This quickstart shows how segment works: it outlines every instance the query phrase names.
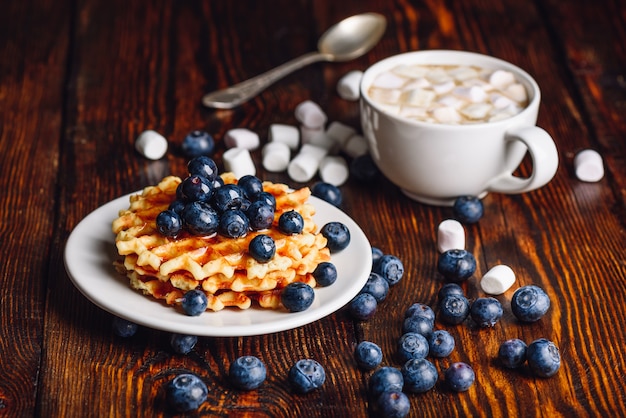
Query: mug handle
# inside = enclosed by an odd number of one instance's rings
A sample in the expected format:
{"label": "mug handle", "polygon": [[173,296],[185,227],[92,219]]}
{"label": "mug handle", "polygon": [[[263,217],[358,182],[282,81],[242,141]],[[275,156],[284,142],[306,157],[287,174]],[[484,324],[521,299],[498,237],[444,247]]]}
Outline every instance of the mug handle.
{"label": "mug handle", "polygon": [[507,132],[507,141],[511,141],[513,146],[513,141],[519,141],[526,145],[528,151],[531,157],[533,165],[533,173],[527,178],[523,178],[515,176],[510,172],[506,172],[492,181],[487,188],[487,191],[511,194],[522,193],[530,191],[541,187],[548,183],[554,176],[557,170],[559,160],[556,146],[552,138],[546,131],[539,127],[535,126],[527,127],[515,128]]}

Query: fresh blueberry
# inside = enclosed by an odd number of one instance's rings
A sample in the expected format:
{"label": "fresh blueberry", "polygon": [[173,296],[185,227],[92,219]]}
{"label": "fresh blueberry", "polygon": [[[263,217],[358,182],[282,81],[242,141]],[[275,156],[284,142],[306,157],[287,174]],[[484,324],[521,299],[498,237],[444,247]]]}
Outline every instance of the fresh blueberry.
{"label": "fresh blueberry", "polygon": [[217,230],[219,225],[219,214],[206,202],[191,202],[186,205],[181,216],[185,229],[194,235],[205,236],[211,235],[218,231]]}
{"label": "fresh blueberry", "polygon": [[395,391],[400,392],[403,390],[403,376],[400,370],[394,367],[389,366],[385,366],[377,369],[370,377],[368,383],[368,389],[371,395],[376,398],[385,392]]}
{"label": "fresh blueberry", "polygon": [[463,288],[459,285],[455,283],[445,283],[440,289],[438,292],[438,301],[442,301],[445,296],[452,295],[457,295],[464,296],[464,292]]}
{"label": "fresh blueberry", "polygon": [[382,302],[388,294],[389,290],[389,284],[382,276],[375,272],[371,272],[366,283],[360,292],[361,293],[367,293],[371,294],[375,298],[378,303]]}
{"label": "fresh blueberry", "polygon": [[449,388],[456,392],[460,392],[467,391],[473,384],[475,380],[475,374],[471,366],[463,362],[455,362],[445,371],[444,375],[445,377],[445,381]]}
{"label": "fresh blueberry", "polygon": [[251,203],[247,209],[246,214],[249,220],[250,228],[255,231],[267,229],[271,227],[274,220],[274,209],[266,201],[258,200]]}
{"label": "fresh blueberry", "polygon": [[436,330],[428,337],[429,349],[429,354],[434,357],[442,358],[447,357],[451,354],[455,347],[455,339],[448,331],[444,330]]}
{"label": "fresh blueberry", "polygon": [[299,312],[308,309],[314,301],[315,296],[313,288],[307,284],[302,282],[292,282],[283,289],[281,293],[281,301],[284,307],[291,312]]}
{"label": "fresh blueberry", "polygon": [[451,325],[461,324],[468,316],[470,312],[470,302],[465,296],[461,295],[452,294],[443,298],[439,304],[439,313],[438,317],[442,322]]}
{"label": "fresh blueberry", "polygon": [[295,210],[289,210],[281,214],[278,221],[278,229],[283,233],[287,235],[298,234],[302,232],[304,226],[304,222],[303,218],[301,214]]}
{"label": "fresh blueberry", "polygon": [[376,298],[372,295],[368,293],[361,293],[356,296],[348,305],[348,309],[352,317],[360,321],[366,321],[373,317],[377,310],[377,303]]}
{"label": "fresh blueberry", "polygon": [[403,320],[402,329],[403,333],[412,332],[417,333],[427,337],[433,332],[434,322],[427,318],[422,316],[414,315],[408,317]]}
{"label": "fresh blueberry", "polygon": [[533,374],[540,377],[551,377],[557,373],[561,364],[561,358],[558,347],[552,342],[544,338],[540,338],[530,343],[527,348],[526,354],[528,365]]}
{"label": "fresh blueberry", "polygon": [[135,335],[139,327],[136,323],[127,320],[119,317],[114,317],[112,321],[112,328],[114,333],[119,336],[123,338],[127,338]]}
{"label": "fresh blueberry", "polygon": [[170,345],[174,351],[179,354],[188,354],[194,347],[198,341],[198,337],[194,335],[187,335],[183,334],[173,333],[170,338]]}
{"label": "fresh blueberry", "polygon": [[276,208],[276,200],[275,196],[268,192],[260,192],[256,197],[255,201],[261,201],[267,203],[271,207],[274,212]]}
{"label": "fresh blueberry", "polygon": [[257,177],[253,175],[245,175],[238,179],[237,184],[242,190],[244,194],[247,198],[251,200],[255,200],[258,195],[263,191],[263,185],[261,180]]}
{"label": "fresh blueberry", "polygon": [[182,145],[182,151],[185,156],[190,159],[203,155],[207,156],[212,154],[214,152],[215,144],[213,137],[206,132],[198,130],[194,130],[187,135],[183,140]]}
{"label": "fresh blueberry", "polygon": [[405,362],[401,369],[403,377],[405,391],[413,393],[422,393],[426,392],[434,387],[438,379],[438,373],[436,368],[431,362],[424,358],[414,358]]}
{"label": "fresh blueberry", "polygon": [[337,207],[340,207],[342,202],[342,194],[339,188],[329,183],[323,182],[316,182],[312,187],[311,191],[312,195],[321,199]]}
{"label": "fresh blueberry", "polygon": [[208,300],[206,294],[202,291],[197,289],[193,289],[185,293],[183,297],[181,305],[185,313],[190,316],[198,316],[206,310],[208,304]]}
{"label": "fresh blueberry", "polygon": [[357,180],[363,182],[368,182],[373,180],[378,174],[379,170],[369,153],[359,156],[355,157],[351,162],[349,168],[350,174]]}
{"label": "fresh blueberry", "polygon": [[382,361],[383,355],[381,348],[376,344],[372,342],[368,341],[363,341],[357,345],[355,352],[355,358],[357,365],[361,368],[365,370],[372,370],[379,366]]}
{"label": "fresh blueberry", "polygon": [[410,409],[410,401],[406,394],[400,391],[387,391],[389,392],[384,392],[377,398],[376,403],[377,410],[381,418],[403,418],[409,415]]}
{"label": "fresh blueberry", "polygon": [[471,318],[481,327],[492,327],[499,321],[503,314],[502,304],[496,299],[492,297],[481,297],[483,298],[478,298],[471,304],[470,313]]}
{"label": "fresh blueberry", "polygon": [[249,252],[252,257],[257,261],[261,263],[265,263],[269,261],[274,257],[276,250],[276,246],[274,240],[268,235],[261,234],[256,236],[250,241],[249,246]]}
{"label": "fresh blueberry", "polygon": [[463,196],[456,199],[453,205],[453,211],[456,219],[465,224],[472,224],[478,222],[482,218],[484,211],[483,202],[475,196]]}
{"label": "fresh blueberry", "polygon": [[168,209],[159,213],[156,218],[156,222],[157,230],[163,235],[169,237],[176,237],[180,233],[183,228],[183,223],[181,218],[179,214],[172,210]]}
{"label": "fresh blueberry", "polygon": [[180,216],[182,213],[185,207],[186,203],[181,199],[176,199],[168,206],[168,210],[170,210],[176,213]]}
{"label": "fresh blueberry", "polygon": [[337,221],[326,223],[322,228],[320,232],[327,240],[327,246],[331,253],[339,252],[344,249],[349,245],[351,238],[350,232],[346,225]]}
{"label": "fresh blueberry", "polygon": [[207,179],[213,183],[217,179],[218,173],[218,169],[216,164],[214,160],[207,156],[203,155],[194,158],[189,161],[187,165],[187,168],[190,175],[196,175],[201,176]]}
{"label": "fresh blueberry", "polygon": [[374,271],[379,274],[388,281],[389,285],[393,286],[399,282],[402,278],[404,273],[404,267],[402,261],[398,257],[388,254],[384,254],[380,259],[376,265]]}
{"label": "fresh blueberry", "polygon": [[549,297],[544,290],[537,286],[533,285],[528,285],[519,288],[514,293],[511,300],[511,310],[518,320],[525,322],[533,322],[538,320],[543,317],[550,307],[550,301]]}
{"label": "fresh blueberry", "polygon": [[397,345],[397,353],[399,358],[403,363],[410,359],[425,358],[429,355],[429,347],[428,340],[423,335],[413,332],[409,332],[402,335],[399,339]]}
{"label": "fresh blueberry", "polygon": [[376,247],[372,247],[372,270],[375,270],[375,268],[378,263],[384,254],[382,250]]}
{"label": "fresh blueberry", "polygon": [[238,389],[243,390],[251,390],[256,389],[265,381],[267,372],[264,363],[257,357],[248,355],[240,357],[230,364],[229,371],[229,380],[232,385]]}
{"label": "fresh blueberry", "polygon": [[337,273],[336,266],[331,262],[320,262],[316,267],[312,274],[316,281],[318,285],[322,287],[326,287],[332,285],[336,281],[337,277]]}
{"label": "fresh blueberry", "polygon": [[239,238],[245,236],[249,230],[249,221],[244,212],[238,209],[229,209],[222,213],[219,222],[218,231],[220,235],[230,238]]}
{"label": "fresh blueberry", "polygon": [[211,181],[204,177],[196,175],[190,175],[182,181],[181,186],[182,197],[187,202],[199,201],[208,202],[212,196],[213,190],[213,186]]}
{"label": "fresh blueberry", "polygon": [[510,339],[505,341],[500,345],[498,353],[498,359],[503,366],[507,368],[517,368],[523,365],[526,359],[527,346],[525,342],[516,338],[514,339]]}
{"label": "fresh blueberry", "polygon": [[451,249],[440,254],[438,258],[437,269],[446,279],[455,282],[461,282],[469,278],[476,271],[476,258],[469,252],[462,249]]}
{"label": "fresh blueberry", "polygon": [[325,381],[325,371],[322,365],[318,362],[312,359],[301,359],[294,364],[289,371],[288,376],[288,380],[292,387],[298,392],[303,394],[308,393],[322,386]]}
{"label": "fresh blueberry", "polygon": [[413,316],[423,317],[433,323],[434,323],[435,319],[435,314],[431,307],[423,303],[413,303],[405,312],[404,317],[407,318]]}
{"label": "fresh blueberry", "polygon": [[166,387],[166,395],[167,403],[178,412],[186,412],[198,409],[203,402],[207,399],[208,393],[208,389],[205,383],[197,376],[193,374],[180,374],[168,383]]}
{"label": "fresh blueberry", "polygon": [[242,205],[244,198],[243,192],[239,186],[234,184],[226,184],[215,189],[212,196],[211,201],[214,208],[220,213],[230,209],[240,209]]}

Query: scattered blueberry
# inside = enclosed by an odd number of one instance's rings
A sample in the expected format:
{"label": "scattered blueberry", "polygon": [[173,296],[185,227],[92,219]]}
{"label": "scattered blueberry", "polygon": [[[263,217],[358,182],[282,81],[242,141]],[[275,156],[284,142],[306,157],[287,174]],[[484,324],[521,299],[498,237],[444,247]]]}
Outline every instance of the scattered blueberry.
{"label": "scattered blueberry", "polygon": [[288,380],[292,387],[298,392],[303,394],[308,393],[322,386],[325,380],[325,372],[323,366],[313,359],[300,359],[293,365],[288,374]]}
{"label": "scattered blueberry", "polygon": [[429,354],[434,357],[443,358],[447,357],[451,354],[455,347],[455,339],[448,331],[444,330],[435,330],[430,334],[428,338],[429,348]]}
{"label": "scattered blueberry", "polygon": [[470,311],[470,317],[481,327],[492,327],[499,321],[503,314],[502,304],[496,299],[492,297],[482,297],[477,299],[471,304]]}
{"label": "scattered blueberry", "polygon": [[384,254],[381,249],[380,249],[376,247],[372,247],[372,270],[373,270]]}
{"label": "scattered blueberry", "polygon": [[113,332],[120,337],[127,338],[135,335],[139,327],[136,323],[127,320],[116,316],[113,318],[112,323]]}
{"label": "scattered blueberry", "polygon": [[541,377],[551,377],[557,373],[561,364],[561,359],[558,347],[552,342],[544,338],[540,338],[530,343],[527,348],[526,352],[527,362],[530,369],[534,375]]}
{"label": "scattered blueberry", "polygon": [[403,376],[400,370],[394,367],[389,366],[385,366],[377,369],[370,377],[368,383],[368,387],[370,394],[374,397],[379,397],[382,393],[395,391],[400,392],[403,390]]}
{"label": "scattered blueberry", "polygon": [[261,263],[265,263],[269,261],[274,257],[276,250],[276,246],[274,240],[268,235],[261,234],[256,236],[250,241],[248,250],[250,254],[256,261]]}
{"label": "scattered blueberry", "polygon": [[416,316],[425,318],[434,324],[435,318],[435,314],[431,307],[423,303],[413,303],[405,312],[404,317],[407,318],[412,316]]}
{"label": "scattered blueberry", "polygon": [[249,220],[250,228],[255,231],[268,229],[272,226],[274,219],[274,210],[270,204],[262,200],[257,200],[252,202],[246,210],[246,214]]}
{"label": "scattered blueberry", "polygon": [[318,285],[322,287],[326,287],[332,285],[336,281],[337,277],[337,273],[336,266],[331,262],[320,262],[316,267],[312,274],[316,281]]}
{"label": "scattered blueberry", "polygon": [[219,220],[218,231],[220,235],[230,238],[239,238],[245,236],[249,230],[249,222],[248,218],[244,212],[238,209],[230,209],[223,212]]}
{"label": "scattered blueberry", "polygon": [[437,270],[448,280],[455,282],[460,282],[469,278],[476,271],[476,261],[474,256],[468,251],[460,249],[452,249],[444,252],[439,255],[437,265]]}
{"label": "scattered blueberry", "polygon": [[402,335],[399,339],[397,345],[397,353],[402,363],[410,359],[426,358],[429,353],[429,345],[427,339],[423,335],[413,332],[409,332]]}
{"label": "scattered blueberry", "polygon": [[320,232],[327,240],[327,246],[331,253],[338,252],[344,249],[349,245],[351,237],[350,232],[346,225],[340,222],[334,221],[336,222],[330,222],[326,224],[322,227]]}
{"label": "scattered blueberry", "polygon": [[360,321],[366,321],[373,317],[376,312],[377,308],[377,303],[376,298],[372,295],[368,293],[361,293],[356,296],[348,305],[348,309],[352,317]]}
{"label": "scattered blueberry", "polygon": [[377,410],[381,418],[403,418],[409,415],[410,409],[410,401],[406,394],[400,391],[387,391],[389,392],[384,392],[378,397],[376,402]]}
{"label": "scattered blueberry", "polygon": [[198,337],[194,335],[187,335],[183,334],[173,333],[170,338],[170,345],[175,353],[182,354],[188,354],[194,347],[198,341]]}
{"label": "scattered blueberry", "polygon": [[203,155],[207,156],[210,155],[214,152],[215,145],[213,137],[206,132],[198,130],[194,130],[187,135],[183,140],[181,148],[184,155],[190,159]]}
{"label": "scattered blueberry", "polygon": [[207,156],[203,155],[189,160],[187,167],[188,171],[190,175],[197,175],[206,178],[213,183],[217,179],[218,173],[218,169],[215,161]]}
{"label": "scattered blueberry", "polygon": [[278,221],[278,229],[283,233],[287,235],[297,234],[301,233],[304,227],[304,222],[303,218],[301,214],[295,210],[290,210],[281,214]]}
{"label": "scattered blueberry", "polygon": [[340,207],[342,202],[342,194],[339,188],[329,183],[321,182],[316,182],[312,187],[311,191],[312,195],[321,199],[333,205],[333,206]]}
{"label": "scattered blueberry", "polygon": [[426,392],[434,387],[438,379],[438,373],[436,368],[431,362],[424,358],[416,358],[406,361],[401,370],[403,377],[405,391],[413,393],[422,393]]}
{"label": "scattered blueberry", "polygon": [[207,236],[216,233],[219,225],[219,215],[207,202],[192,202],[187,204],[183,210],[181,217],[183,221],[184,226],[191,234],[203,236]]}
{"label": "scattered blueberry", "polygon": [[157,230],[163,235],[167,237],[175,237],[181,232],[183,228],[183,224],[182,220],[180,216],[177,212],[168,209],[159,213],[156,218],[156,222]]}
{"label": "scattered blueberry", "polygon": [[434,326],[434,322],[426,317],[415,315],[407,317],[403,320],[402,329],[403,333],[412,332],[417,333],[427,337],[432,334]]}
{"label": "scattered blueberry", "polygon": [[379,171],[370,154],[368,153],[363,155],[355,157],[351,162],[349,167],[350,173],[356,180],[363,182],[368,182],[374,179],[378,175]]}
{"label": "scattered blueberry", "polygon": [[244,198],[243,191],[238,185],[232,184],[226,184],[215,189],[211,199],[212,206],[220,213],[230,209],[241,209]]}
{"label": "scattered blueberry", "polygon": [[478,222],[482,218],[484,211],[483,202],[475,196],[463,196],[456,199],[453,205],[453,209],[456,219],[465,224],[472,224]]}
{"label": "scattered blueberry", "polygon": [[168,383],[166,387],[166,395],[167,403],[178,412],[185,412],[194,410],[199,408],[202,403],[207,399],[208,391],[206,384],[197,376],[193,374],[180,374]]}
{"label": "scattered blueberry", "polygon": [[240,357],[230,364],[229,371],[229,380],[232,385],[238,389],[243,390],[251,390],[256,389],[266,380],[266,368],[263,362],[257,357],[248,355]]}
{"label": "scattered blueberry", "polygon": [[190,316],[198,316],[206,310],[208,304],[208,300],[206,294],[202,291],[197,289],[193,289],[185,293],[183,297],[181,305],[185,313]]}
{"label": "scattered blueberry", "polygon": [[356,346],[355,354],[355,358],[357,365],[361,368],[365,370],[372,370],[379,366],[382,361],[383,355],[381,348],[376,344],[372,342],[368,341],[363,341]]}
{"label": "scattered blueberry", "polygon": [[473,384],[475,380],[475,374],[471,366],[463,362],[454,362],[444,373],[446,383],[450,389],[456,392],[460,392],[467,391]]}
{"label": "scattered blueberry", "polygon": [[550,306],[550,301],[549,297],[544,290],[537,286],[533,285],[528,285],[519,288],[514,293],[511,300],[511,310],[518,320],[525,322],[533,322],[538,320],[545,315]]}
{"label": "scattered blueberry", "polygon": [[464,292],[463,288],[459,285],[455,283],[445,283],[440,289],[438,292],[438,301],[442,301],[445,296],[452,295],[457,295],[464,296]]}
{"label": "scattered blueberry", "polygon": [[281,293],[281,302],[285,308],[291,312],[299,312],[308,309],[314,301],[315,296],[313,288],[307,284],[302,282],[292,282],[283,289]]}
{"label": "scattered blueberry", "polygon": [[402,279],[404,272],[404,267],[402,261],[398,257],[388,254],[384,254],[380,259],[376,265],[374,271],[379,274],[388,281],[389,285],[392,286],[398,283]]}
{"label": "scattered blueberry", "polygon": [[510,339],[505,341],[500,345],[498,353],[498,358],[502,365],[507,368],[517,368],[523,365],[526,360],[526,356],[527,346],[525,342],[516,338],[514,339]]}
{"label": "scattered blueberry", "polygon": [[262,182],[259,178],[253,175],[245,175],[238,179],[237,184],[243,191],[244,194],[248,199],[253,200],[263,191],[263,187]]}
{"label": "scattered blueberry", "polygon": [[465,296],[461,295],[452,294],[444,297],[439,304],[439,312],[438,317],[442,322],[451,325],[461,324],[468,316],[470,312],[470,302]]}
{"label": "scattered blueberry", "polygon": [[389,284],[382,276],[375,272],[371,272],[366,283],[360,292],[361,293],[367,293],[371,294],[375,298],[378,303],[382,302],[388,294],[389,290]]}

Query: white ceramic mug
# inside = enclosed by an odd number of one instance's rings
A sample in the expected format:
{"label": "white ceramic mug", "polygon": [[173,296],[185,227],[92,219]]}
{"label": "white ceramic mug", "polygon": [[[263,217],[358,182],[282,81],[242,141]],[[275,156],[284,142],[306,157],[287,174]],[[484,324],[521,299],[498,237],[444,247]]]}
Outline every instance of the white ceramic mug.
{"label": "white ceramic mug", "polygon": [[[483,197],[489,192],[496,192],[512,194],[527,192],[543,186],[551,180],[558,167],[558,154],[554,141],[546,131],[536,126],[540,97],[539,87],[530,75],[511,63],[489,56],[469,52],[445,50],[428,50],[406,53],[390,57],[375,64],[365,71],[361,81],[360,111],[363,132],[368,141],[372,157],[382,173],[412,199],[429,204],[447,206],[452,205],[457,197],[467,195]],[[500,69],[512,72],[520,83],[525,86],[528,96],[528,104],[519,114],[503,120],[459,125],[423,122],[406,118],[387,110],[368,96],[368,90],[376,76],[401,64],[475,66],[490,70]],[[527,151],[532,159],[533,171],[527,179],[512,174],[521,163]]]}

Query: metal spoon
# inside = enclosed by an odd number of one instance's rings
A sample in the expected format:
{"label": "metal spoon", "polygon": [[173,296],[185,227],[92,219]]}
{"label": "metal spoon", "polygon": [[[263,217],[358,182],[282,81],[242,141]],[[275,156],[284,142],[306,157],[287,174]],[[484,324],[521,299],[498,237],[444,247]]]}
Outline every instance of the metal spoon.
{"label": "metal spoon", "polygon": [[318,42],[318,51],[308,53],[285,63],[271,70],[228,88],[210,93],[203,97],[202,102],[207,107],[223,109],[231,109],[255,96],[278,80],[298,69],[310,64],[321,61],[339,62],[354,59],[364,54],[376,45],[384,33],[386,26],[386,18],[378,13],[365,13],[346,18],[328,29],[321,37]]}

